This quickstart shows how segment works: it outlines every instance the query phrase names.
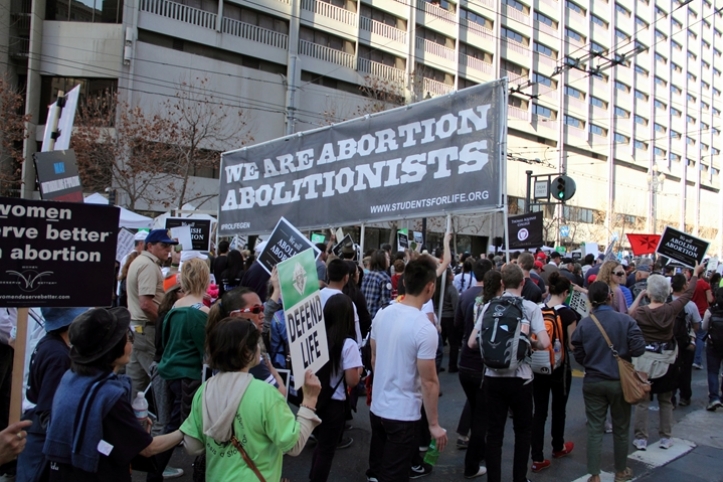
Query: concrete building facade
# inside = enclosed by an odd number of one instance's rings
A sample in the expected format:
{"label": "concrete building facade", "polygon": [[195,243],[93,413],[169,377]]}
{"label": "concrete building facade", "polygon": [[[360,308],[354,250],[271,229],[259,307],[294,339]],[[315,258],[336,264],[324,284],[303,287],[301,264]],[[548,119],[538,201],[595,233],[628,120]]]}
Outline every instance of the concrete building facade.
{"label": "concrete building facade", "polygon": [[[202,76],[223,103],[244,109],[257,143],[348,118],[369,110],[375,92],[408,103],[505,76],[520,92],[509,96],[508,189],[511,213],[524,211],[527,169],[537,174],[565,172],[577,182],[577,194],[563,208],[545,207],[549,240],[557,239],[560,224],[570,227],[569,244],[593,240],[605,244],[613,233],[661,231],[666,224],[713,241],[711,253],[721,251],[723,230],[723,198],[720,169],[723,51],[723,13],[709,0],[693,0],[684,4],[669,1],[491,0],[210,0],[6,0],[4,63],[27,89],[26,111],[33,116],[31,137],[26,143],[26,155],[31,155],[42,135],[45,108],[57,90],[82,82],[84,95],[116,87],[129,102],[152,110],[174,93],[179,81]],[[499,236],[500,223],[460,221],[459,231],[472,235]],[[193,178],[194,188],[204,193],[217,190],[216,174]],[[215,210],[219,201],[214,197],[201,208]],[[35,177],[28,167],[25,181]]]}

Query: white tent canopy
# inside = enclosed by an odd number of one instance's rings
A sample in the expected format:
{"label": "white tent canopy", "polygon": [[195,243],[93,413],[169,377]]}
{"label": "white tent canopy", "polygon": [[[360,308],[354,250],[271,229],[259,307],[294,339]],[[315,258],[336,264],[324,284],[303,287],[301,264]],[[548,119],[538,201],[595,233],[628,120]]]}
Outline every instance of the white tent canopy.
{"label": "white tent canopy", "polygon": [[173,211],[169,211],[153,219],[153,228],[158,229],[165,228],[166,218],[183,218],[205,220],[209,220],[216,223],[216,218],[206,213],[197,213],[191,211],[196,211],[196,207],[189,203],[187,203],[182,206],[181,212],[176,216]]}
{"label": "white tent canopy", "polygon": [[[131,211],[122,207],[119,207],[121,211],[119,222],[119,226],[132,229],[149,228],[151,227],[153,220],[149,217],[144,216]],[[94,204],[108,204],[109,202],[107,198],[97,192],[88,196],[84,200],[85,203]]]}

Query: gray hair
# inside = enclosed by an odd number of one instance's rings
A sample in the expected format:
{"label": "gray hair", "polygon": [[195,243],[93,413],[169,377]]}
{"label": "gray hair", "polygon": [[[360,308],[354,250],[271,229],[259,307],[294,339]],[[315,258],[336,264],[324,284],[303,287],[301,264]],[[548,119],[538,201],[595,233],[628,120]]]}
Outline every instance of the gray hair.
{"label": "gray hair", "polygon": [[652,302],[662,303],[666,302],[671,291],[670,281],[662,275],[654,274],[647,277],[647,293]]}

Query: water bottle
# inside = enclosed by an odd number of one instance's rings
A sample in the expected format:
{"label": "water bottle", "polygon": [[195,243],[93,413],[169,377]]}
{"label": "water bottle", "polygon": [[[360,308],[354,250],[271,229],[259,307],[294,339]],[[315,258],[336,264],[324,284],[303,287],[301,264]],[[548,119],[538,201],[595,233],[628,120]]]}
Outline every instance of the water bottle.
{"label": "water bottle", "polygon": [[424,458],[424,463],[429,464],[435,466],[437,461],[440,454],[439,450],[437,448],[436,439],[432,439]]}
{"label": "water bottle", "polygon": [[148,401],[146,400],[143,392],[138,392],[135,398],[132,403],[132,408],[137,419],[141,424],[145,426],[148,416]]}
{"label": "water bottle", "polygon": [[557,365],[561,359],[562,356],[561,351],[561,344],[559,339],[555,339],[553,347],[554,347],[554,356],[556,364]]}

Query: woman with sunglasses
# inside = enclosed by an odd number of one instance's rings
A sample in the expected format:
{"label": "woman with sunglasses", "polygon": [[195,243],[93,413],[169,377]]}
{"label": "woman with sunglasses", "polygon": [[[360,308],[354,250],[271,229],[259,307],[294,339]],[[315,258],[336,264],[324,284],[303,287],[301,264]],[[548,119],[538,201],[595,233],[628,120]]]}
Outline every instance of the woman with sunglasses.
{"label": "woman with sunglasses", "polygon": [[[247,288],[237,288],[227,292],[211,307],[206,328],[206,335],[207,339],[218,323],[225,318],[234,318],[251,321],[260,333],[262,333],[264,320],[264,306],[256,293]],[[260,350],[259,363],[252,367],[249,371],[255,378],[275,386],[284,397],[287,390],[281,377],[271,363],[260,336],[259,338]],[[209,348],[206,346],[207,353]]]}
{"label": "woman with sunglasses", "polygon": [[606,283],[609,287],[613,296],[612,307],[615,311],[626,314],[628,313],[628,309],[623,291],[620,286],[625,284],[626,276],[624,268],[616,261],[605,261],[601,267],[596,280]]}

